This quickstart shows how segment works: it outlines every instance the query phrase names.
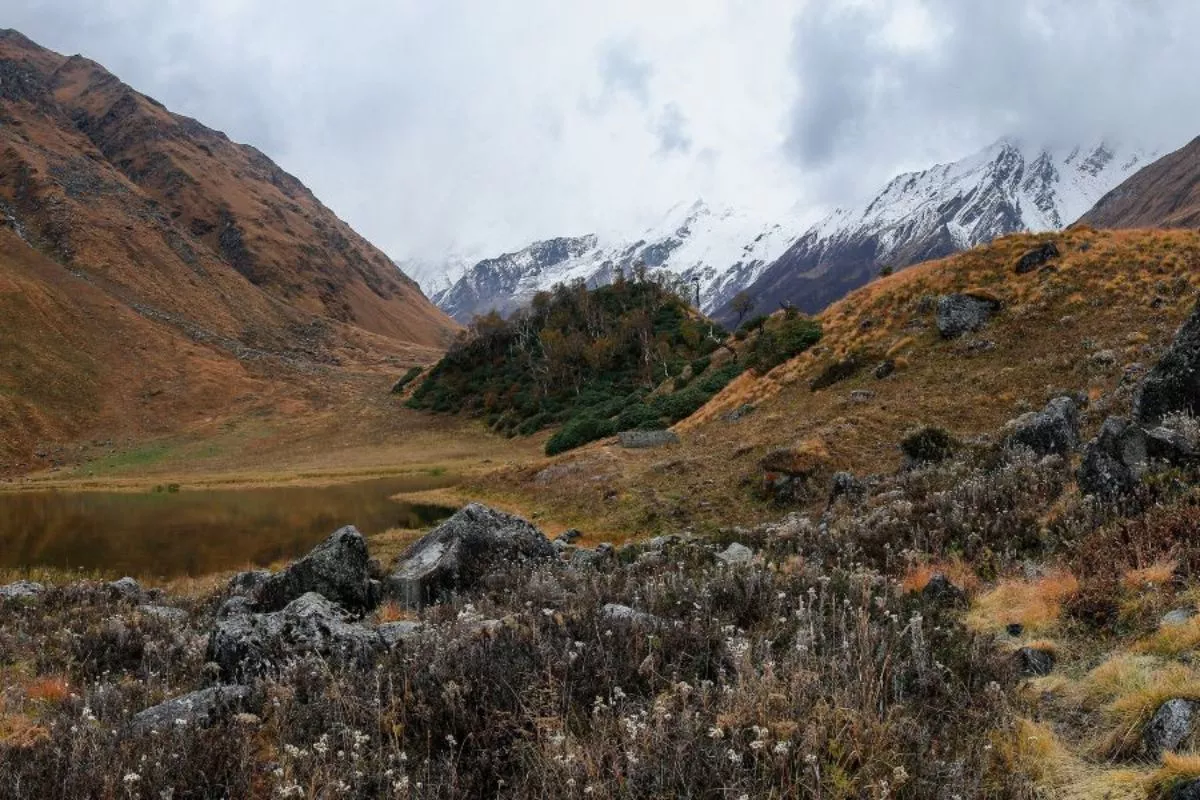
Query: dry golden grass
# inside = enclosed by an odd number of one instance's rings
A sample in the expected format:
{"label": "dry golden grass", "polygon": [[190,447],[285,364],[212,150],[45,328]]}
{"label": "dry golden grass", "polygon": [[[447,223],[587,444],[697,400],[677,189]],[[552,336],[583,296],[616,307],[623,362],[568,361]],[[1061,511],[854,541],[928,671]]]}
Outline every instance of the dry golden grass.
{"label": "dry golden grass", "polygon": [[1148,637],[1135,645],[1134,649],[1138,652],[1143,652],[1165,657],[1175,656],[1196,649],[1200,644],[1200,617],[1194,617],[1181,624],[1162,626]]}
{"label": "dry golden grass", "polygon": [[1168,752],[1163,755],[1161,767],[1154,773],[1149,782],[1151,790],[1157,792],[1159,796],[1169,796],[1169,792],[1178,784],[1189,781],[1200,779],[1200,754],[1191,753],[1183,754]]}
{"label": "dry golden grass", "polygon": [[[779,516],[779,508],[752,497],[745,487],[758,482],[758,462],[768,451],[820,437],[829,453],[828,471],[847,470],[860,474],[894,471],[903,461],[897,445],[906,431],[920,424],[940,424],[961,438],[995,435],[1010,418],[1043,405],[1057,391],[1080,391],[1097,400],[1110,396],[1122,378],[1121,360],[1146,362],[1150,348],[1163,347],[1194,304],[1195,290],[1200,284],[1200,231],[1068,231],[1056,235],[1012,235],[964,254],[906,269],[862,288],[819,315],[826,334],[820,345],[762,376],[743,374],[692,417],[674,426],[683,442],[670,451],[621,451],[610,443],[600,443],[471,484],[502,498],[528,498],[548,519],[567,520],[584,530],[631,531],[639,536],[691,527],[700,530],[721,525],[736,507],[740,523],[749,524]],[[933,301],[940,294],[974,288],[989,292],[1001,301],[1004,309],[975,337],[995,342],[994,350],[967,353],[964,341],[942,341],[933,325]],[[883,381],[874,379],[870,365],[855,377],[812,393],[808,383],[833,361],[853,352],[886,353],[898,352],[908,364]],[[1011,267],[1027,249],[1053,239],[1063,254],[1050,271],[1016,275]],[[1118,364],[1100,369],[1089,358],[1102,348],[1119,352]],[[748,402],[758,410],[732,424],[721,416]],[[553,466],[571,470],[552,481],[535,481],[540,470]],[[848,394],[858,388],[875,393],[867,403],[848,404]],[[813,510],[825,497],[818,485],[812,493]],[[1138,342],[1136,354],[1125,354],[1131,336]],[[1101,419],[1087,417],[1087,436]]]}
{"label": "dry golden grass", "polygon": [[901,581],[901,588],[907,592],[919,592],[923,590],[934,575],[940,573],[944,575],[955,585],[971,594],[978,590],[980,583],[979,578],[972,567],[959,558],[949,560],[924,563],[914,566],[907,571]]}
{"label": "dry golden grass", "polygon": [[1068,572],[1058,570],[1031,581],[1014,579],[1000,581],[994,588],[978,597],[966,617],[967,625],[978,632],[999,632],[1011,623],[1020,623],[1028,634],[1039,634],[1054,630],[1061,617],[1063,603],[1079,590],[1078,580]]}
{"label": "dry golden grass", "polygon": [[414,621],[419,619],[419,614],[394,601],[387,601],[375,611],[378,623],[382,624],[400,621]]}
{"label": "dry golden grass", "polygon": [[1121,583],[1124,588],[1131,591],[1138,591],[1155,588],[1164,585],[1170,581],[1179,565],[1177,560],[1171,559],[1165,559],[1140,569],[1131,570],[1122,575]]}
{"label": "dry golden grass", "polygon": [[27,698],[36,703],[57,703],[67,698],[71,693],[71,687],[66,677],[58,675],[38,677],[27,684],[24,689]]}
{"label": "dry golden grass", "polygon": [[1053,797],[1059,800],[1145,800],[1146,771],[1131,769],[1115,769],[1107,764],[1090,761],[1080,756],[1060,740],[1051,728],[1044,724],[1027,719],[1021,719],[1011,737],[997,738],[994,744],[1002,758],[1013,764],[1026,769],[1039,778],[1039,796]]}

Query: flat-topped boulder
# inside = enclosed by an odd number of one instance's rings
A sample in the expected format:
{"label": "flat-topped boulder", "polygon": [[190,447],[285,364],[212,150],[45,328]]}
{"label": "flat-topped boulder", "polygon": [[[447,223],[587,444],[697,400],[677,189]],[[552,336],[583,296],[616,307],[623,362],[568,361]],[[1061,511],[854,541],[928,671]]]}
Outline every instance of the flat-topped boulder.
{"label": "flat-topped boulder", "polygon": [[398,559],[394,571],[384,579],[384,593],[412,608],[441,600],[453,592],[469,588],[489,573],[507,565],[555,558],[557,550],[543,532],[524,519],[475,503],[465,507],[408,548]]}
{"label": "flat-topped boulder", "polygon": [[937,300],[936,325],[941,336],[945,339],[958,338],[969,332],[974,332],[985,326],[988,322],[1000,309],[1000,303],[995,299],[982,295],[961,293],[942,296]]}
{"label": "flat-topped boulder", "polygon": [[631,430],[618,433],[619,446],[628,449],[643,449],[656,448],[679,443],[679,436],[670,430]]}

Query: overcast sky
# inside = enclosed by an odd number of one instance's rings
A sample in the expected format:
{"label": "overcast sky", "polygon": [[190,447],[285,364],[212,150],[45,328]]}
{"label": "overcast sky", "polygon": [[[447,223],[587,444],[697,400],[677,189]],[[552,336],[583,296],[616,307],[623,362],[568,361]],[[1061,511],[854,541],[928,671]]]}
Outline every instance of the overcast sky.
{"label": "overcast sky", "polygon": [[836,204],[854,202],[899,171],[959,158],[1006,134],[1049,142],[1091,141],[1105,135],[1156,147],[1178,146],[1200,132],[1200,60],[1194,40],[1200,28],[1200,3],[1189,0],[904,0],[856,2],[755,0],[3,0],[0,27],[13,27],[56,51],[87,55],[171,108],[260,148],[308,184],[325,203],[395,258],[436,258],[450,250],[491,255],[547,236],[642,229],[675,204],[703,197],[712,203],[747,206],[767,217],[813,218]]}

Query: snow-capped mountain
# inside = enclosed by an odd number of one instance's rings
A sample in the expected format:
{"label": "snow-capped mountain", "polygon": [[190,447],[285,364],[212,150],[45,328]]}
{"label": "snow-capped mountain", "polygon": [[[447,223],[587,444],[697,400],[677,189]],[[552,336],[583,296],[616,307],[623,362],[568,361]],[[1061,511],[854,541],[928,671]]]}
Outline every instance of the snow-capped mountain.
{"label": "snow-capped mountain", "polygon": [[464,262],[404,266],[438,306],[461,322],[493,309],[506,314],[524,305],[536,292],[575,279],[595,286],[611,280],[619,268],[628,274],[635,265],[668,271],[699,288],[701,309],[726,323],[738,320],[729,303],[738,292],[746,289],[756,300],[757,311],[772,311],[784,302],[815,313],[876,276],[883,267],[897,268],[948,255],[1012,232],[1057,230],[1077,220],[1103,195],[1154,158],[1154,154],[1105,142],[1082,146],[1047,148],[1006,137],[961,161],[896,176],[866,205],[838,210],[804,232],[796,224],[769,222],[747,211],[727,208],[715,210],[702,201],[676,206],[657,224],[636,237],[591,235],[550,239],[467,267]]}
{"label": "snow-capped mountain", "polygon": [[[581,280],[592,286],[609,282],[620,269],[628,275],[639,263],[651,270],[669,271],[699,289],[702,308],[707,311],[722,306],[742,287],[751,282],[786,250],[797,232],[778,224],[767,224],[748,213],[727,209],[715,211],[702,201],[676,206],[658,223],[634,238],[595,235],[558,238],[538,242],[518,251],[477,262],[448,287],[430,292],[435,303],[462,323],[493,309],[506,314],[522,306],[538,291],[551,288],[555,284]],[[434,286],[433,278],[416,278],[423,287]]]}
{"label": "snow-capped mountain", "polygon": [[457,254],[453,254],[441,259],[434,260],[411,258],[395,262],[398,268],[415,281],[426,296],[431,299],[453,286],[471,267],[478,260]]}
{"label": "snow-capped mountain", "polygon": [[[787,302],[807,312],[816,312],[872,279],[883,267],[898,268],[952,254],[1012,232],[1057,230],[1075,221],[1108,191],[1153,159],[1153,154],[1104,142],[1085,147],[1053,148],[1037,147],[1006,137],[966,159],[895,177],[870,203],[854,209],[838,209],[798,238],[777,261],[745,287],[756,300],[758,311],[770,311]],[[735,317],[728,304],[715,310],[719,320]]]}

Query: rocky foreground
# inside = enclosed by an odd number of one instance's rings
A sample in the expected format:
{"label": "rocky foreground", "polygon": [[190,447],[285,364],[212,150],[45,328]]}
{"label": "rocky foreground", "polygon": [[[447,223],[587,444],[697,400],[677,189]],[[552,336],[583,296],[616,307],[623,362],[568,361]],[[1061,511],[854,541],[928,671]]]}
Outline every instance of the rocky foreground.
{"label": "rocky foreground", "polygon": [[[1200,678],[1192,656],[1200,641],[1197,608],[1200,427],[1193,421],[1200,395],[1200,310],[1130,392],[1129,414],[1092,422],[1087,398],[1063,393],[983,440],[962,441],[938,427],[916,430],[900,444],[908,462],[894,475],[835,475],[823,501],[758,529],[733,528],[712,539],[681,533],[621,547],[577,548],[575,531],[552,541],[527,521],[476,504],[465,507],[386,566],[371,559],[368,542],[352,527],[343,528],[286,570],[241,573],[220,587],[191,591],[145,590],[132,580],[46,585],[23,580],[0,588],[0,797],[798,797],[1026,798],[1093,785],[1078,797],[1190,797],[1200,790]],[[772,453],[763,488],[785,504],[819,491],[801,452]]]}

